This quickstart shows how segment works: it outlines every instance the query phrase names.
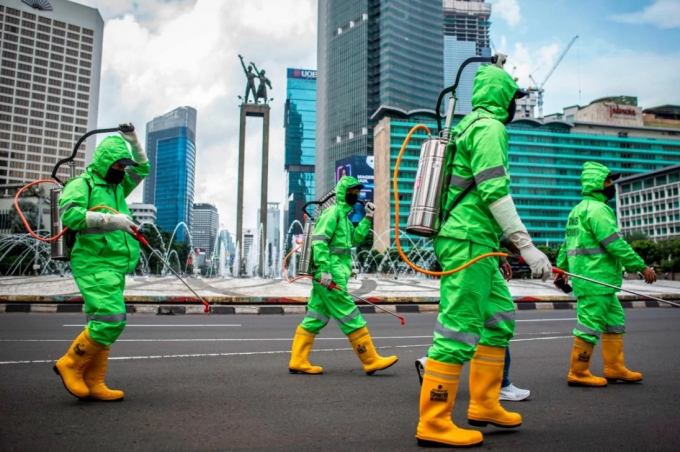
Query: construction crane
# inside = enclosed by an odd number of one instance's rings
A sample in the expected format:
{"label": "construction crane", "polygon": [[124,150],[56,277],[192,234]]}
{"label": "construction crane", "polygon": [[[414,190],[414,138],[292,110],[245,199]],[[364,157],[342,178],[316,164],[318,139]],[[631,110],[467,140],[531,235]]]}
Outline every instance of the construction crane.
{"label": "construction crane", "polygon": [[543,87],[562,60],[573,44],[579,36],[577,34],[568,44],[565,49],[552,67],[548,72],[544,79],[539,85],[532,76],[533,75],[529,75],[529,78],[534,85],[528,88],[529,91],[537,93],[537,102],[539,110],[539,117],[543,119],[543,95],[544,91]]}

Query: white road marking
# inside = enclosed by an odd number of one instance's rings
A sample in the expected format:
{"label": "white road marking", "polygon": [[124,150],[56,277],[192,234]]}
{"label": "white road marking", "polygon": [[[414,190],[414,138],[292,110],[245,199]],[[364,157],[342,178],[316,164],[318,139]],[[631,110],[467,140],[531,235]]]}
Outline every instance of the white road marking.
{"label": "white road marking", "polygon": [[553,321],[575,321],[578,319],[574,318],[559,318],[557,319],[522,319],[514,321],[517,322],[534,322]]}
{"label": "white road marking", "polygon": [[[126,324],[126,328],[129,327],[239,327],[243,325],[239,324],[130,324]],[[82,324],[66,324],[62,327],[79,327],[83,328],[87,326]]]}
{"label": "white road marking", "polygon": [[[279,341],[293,341],[291,336],[286,338],[201,338],[169,339],[118,339],[115,343],[126,342],[256,342]],[[74,339],[0,339],[0,342],[72,342]],[[433,335],[426,335],[424,336],[408,336],[386,337],[373,337],[373,339],[430,339]],[[559,332],[538,332],[536,333],[515,333],[515,336],[522,335],[540,335],[559,334]],[[347,337],[317,337],[315,341],[334,340],[347,340]]]}
{"label": "white road marking", "polygon": [[[155,359],[185,358],[196,357],[213,357],[236,356],[266,355],[279,354],[291,354],[289,350],[281,351],[269,351],[247,352],[214,353],[198,354],[162,355],[137,356],[115,357],[110,357],[109,360],[132,360]],[[26,361],[0,361],[0,365],[21,364],[53,363],[57,360],[28,360]],[[411,348],[418,347],[431,347],[430,343],[426,344],[400,345],[374,347],[378,349]],[[536,340],[550,340],[568,338],[574,337],[570,336],[560,336],[540,338],[514,339],[511,342],[520,342]],[[335,348],[333,349],[320,349],[312,350],[315,352],[326,352],[349,351],[353,348]]]}

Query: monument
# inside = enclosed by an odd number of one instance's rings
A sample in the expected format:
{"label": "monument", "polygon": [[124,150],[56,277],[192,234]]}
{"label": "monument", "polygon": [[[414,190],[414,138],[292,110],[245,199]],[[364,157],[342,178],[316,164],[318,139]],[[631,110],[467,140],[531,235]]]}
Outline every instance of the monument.
{"label": "monument", "polygon": [[[267,244],[267,202],[268,180],[268,157],[270,109],[269,102],[274,99],[268,98],[267,87],[272,88],[271,82],[265,75],[265,70],[258,70],[256,65],[252,62],[246,67],[242,56],[238,55],[247,80],[245,95],[241,97],[240,114],[239,150],[238,173],[237,210],[237,228],[236,233],[241,261],[245,262],[243,238],[243,196],[246,126],[247,117],[258,117],[263,119],[262,140],[261,194],[260,199],[260,219],[261,235],[256,238],[259,242],[259,255],[258,276],[264,276],[266,242]],[[234,274],[240,277],[243,273],[243,264],[240,268],[234,270]],[[255,91],[255,79],[259,79],[259,86]],[[253,101],[249,103],[249,96],[252,92]]]}

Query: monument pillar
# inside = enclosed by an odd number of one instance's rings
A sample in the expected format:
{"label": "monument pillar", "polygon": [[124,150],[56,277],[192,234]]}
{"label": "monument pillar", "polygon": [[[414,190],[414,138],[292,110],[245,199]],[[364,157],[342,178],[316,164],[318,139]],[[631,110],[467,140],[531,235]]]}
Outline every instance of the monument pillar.
{"label": "monument pillar", "polygon": [[[259,265],[258,276],[264,276],[265,258],[265,251],[267,235],[268,158],[269,138],[269,123],[270,107],[266,104],[249,104],[245,103],[240,105],[239,157],[238,170],[237,207],[237,238],[239,245],[240,264],[244,261],[243,246],[243,213],[245,158],[246,122],[248,117],[259,117],[263,119],[262,142],[261,188],[260,205],[260,225],[256,225],[256,235],[261,225],[262,235],[255,238],[259,243]],[[242,276],[241,268],[235,270],[235,274]],[[256,174],[249,174],[251,178]]]}

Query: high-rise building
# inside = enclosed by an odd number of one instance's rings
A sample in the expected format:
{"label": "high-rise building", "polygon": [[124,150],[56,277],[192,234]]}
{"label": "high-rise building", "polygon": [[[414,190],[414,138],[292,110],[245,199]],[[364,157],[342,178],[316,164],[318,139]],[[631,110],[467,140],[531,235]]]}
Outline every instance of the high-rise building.
{"label": "high-rise building", "polygon": [[[36,1],[10,0],[0,5],[0,18],[2,55],[0,85],[0,184],[14,184],[49,178],[56,162],[70,155],[79,138],[89,130],[97,127],[97,121],[104,22],[97,9],[64,0]],[[76,174],[82,173],[92,156],[97,139],[92,135],[80,148],[75,158]],[[69,165],[63,165],[57,175],[64,181],[70,177]]]}
{"label": "high-rise building", "polygon": [[[444,28],[444,86],[448,87],[454,84],[456,75],[460,66],[466,59],[477,56],[491,56],[489,30],[490,23],[491,5],[486,3],[482,0],[443,0]],[[461,76],[457,90],[457,102],[455,112],[466,114],[472,111],[471,101],[474,76],[480,64],[476,63],[466,67]]]}
{"label": "high-rise building", "polygon": [[[179,223],[184,222],[190,231],[192,227],[196,149],[196,124],[197,112],[193,107],[184,106],[155,118],[147,124],[146,150],[151,166],[151,172],[145,180],[143,196],[144,203],[156,205],[157,211],[157,225],[166,231],[172,232]],[[188,240],[184,228],[180,228],[177,233],[177,240]]]}
{"label": "high-rise building", "polygon": [[617,186],[618,224],[623,234],[641,233],[655,241],[680,238],[680,165],[674,165],[657,170],[620,179],[616,182]]}
{"label": "high-rise building", "polygon": [[384,111],[400,112],[405,115],[412,111],[424,109],[433,110],[443,82],[443,17],[442,0],[320,0],[318,4],[318,35],[317,126],[315,184],[317,198],[329,191],[334,185],[334,162],[348,157],[373,155],[373,128]]}
{"label": "high-rise building", "polygon": [[290,226],[296,219],[303,224],[303,214],[301,209],[304,204],[315,199],[315,172],[316,112],[316,80],[317,74],[315,70],[294,69],[288,68],[287,73],[287,94],[284,114],[285,140],[285,167],[287,200],[284,206],[284,231],[287,231]]}
{"label": "high-rise building", "polygon": [[219,227],[219,217],[217,209],[214,205],[206,203],[197,203],[193,205],[193,217],[192,240],[194,249],[199,248],[209,256],[212,255],[216,241]]}
{"label": "high-rise building", "polygon": [[[680,163],[680,140],[679,121],[668,123],[663,127],[644,125],[643,110],[637,106],[637,99],[626,97],[612,97],[595,101],[586,107],[571,107],[559,115],[547,115],[545,121],[524,118],[516,120],[507,125],[509,145],[510,188],[518,213],[537,245],[557,246],[563,242],[568,214],[582,199],[580,177],[584,161],[596,161],[625,176],[633,176]],[[408,118],[384,116],[375,130],[375,194],[376,214],[374,220],[375,234],[381,238],[374,242],[379,249],[385,250],[394,240],[394,194],[392,190],[392,176],[397,156],[407,133],[417,123],[423,123],[432,130],[437,130],[433,115],[420,115]],[[618,186],[628,199],[627,190],[639,190],[641,181],[656,184],[642,187],[648,192],[660,192],[651,204],[660,204],[659,211],[625,212],[621,219],[630,223],[632,230],[641,229],[652,237],[666,236],[679,218],[673,210],[673,226],[667,225],[669,218],[661,209],[666,209],[667,197],[675,195],[676,174],[673,170],[665,183],[665,176],[657,182],[653,175],[627,179]],[[399,174],[400,228],[405,232],[418,163],[420,145],[426,137],[424,133],[415,133],[401,162]],[[651,220],[653,216],[664,217],[655,220],[666,225],[657,228]],[[664,111],[673,111],[677,106],[664,106]],[[457,124],[463,115],[456,115],[452,124]],[[665,198],[661,198],[662,190],[666,190]]]}

